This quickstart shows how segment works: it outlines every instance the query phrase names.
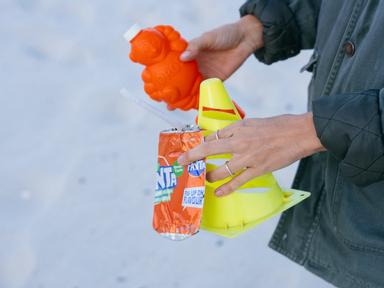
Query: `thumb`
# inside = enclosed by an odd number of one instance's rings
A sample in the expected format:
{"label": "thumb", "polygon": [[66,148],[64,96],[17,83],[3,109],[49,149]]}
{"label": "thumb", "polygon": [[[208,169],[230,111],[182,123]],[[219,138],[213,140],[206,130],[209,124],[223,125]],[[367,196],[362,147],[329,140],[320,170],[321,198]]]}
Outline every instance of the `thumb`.
{"label": "thumb", "polygon": [[209,36],[209,34],[205,33],[203,35],[190,41],[187,48],[186,49],[180,56],[180,60],[183,61],[190,61],[195,59],[201,50],[203,50],[211,46],[211,44],[213,41],[212,37]]}

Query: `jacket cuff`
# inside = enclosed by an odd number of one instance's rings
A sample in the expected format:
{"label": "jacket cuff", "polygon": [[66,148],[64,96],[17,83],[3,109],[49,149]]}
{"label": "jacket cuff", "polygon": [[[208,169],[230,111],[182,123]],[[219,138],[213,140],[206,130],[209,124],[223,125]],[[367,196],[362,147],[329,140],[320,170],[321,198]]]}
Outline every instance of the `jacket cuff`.
{"label": "jacket cuff", "polygon": [[263,24],[264,28],[263,32],[264,38],[264,47],[255,51],[254,54],[259,61],[269,65],[275,62],[292,57],[298,54],[301,50],[300,43],[300,33],[293,13],[290,9],[285,1],[277,0],[248,0],[240,9],[240,14],[242,17],[246,15],[255,15]]}
{"label": "jacket cuff", "polygon": [[329,96],[325,96],[312,102],[314,123],[317,134],[322,144],[340,163],[339,167],[342,174],[357,185],[364,186],[384,179],[384,153],[383,108],[383,96],[380,90],[369,90],[359,93],[352,93]]}

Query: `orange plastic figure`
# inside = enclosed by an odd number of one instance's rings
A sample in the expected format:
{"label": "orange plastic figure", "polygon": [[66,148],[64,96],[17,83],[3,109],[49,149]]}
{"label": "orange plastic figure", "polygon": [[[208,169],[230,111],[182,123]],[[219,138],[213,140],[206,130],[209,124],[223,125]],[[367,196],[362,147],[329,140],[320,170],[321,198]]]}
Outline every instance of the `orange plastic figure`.
{"label": "orange plastic figure", "polygon": [[[131,52],[129,56],[132,61],[146,66],[142,74],[142,78],[144,82],[144,90],[153,100],[166,102],[170,108],[186,110],[192,109],[198,109],[199,97],[199,88],[203,78],[198,69],[196,61],[183,62],[179,60],[181,53],[187,48],[188,44],[174,28],[170,26],[161,25],[153,28],[142,29],[137,25],[133,25],[124,35],[127,40],[131,43]],[[234,103],[242,118],[244,118],[244,111]]]}
{"label": "orange plastic figure", "polygon": [[145,65],[146,67],[142,73],[142,78],[144,82],[144,89],[151,98],[157,101],[165,101],[172,108],[178,108],[184,110],[188,110],[192,108],[198,109],[198,104],[199,86],[202,80],[195,61],[183,62],[179,60],[179,56],[187,48],[187,43],[173,27],[169,26],[155,26],[157,27],[140,30],[136,27],[138,33],[134,36],[130,37],[131,48],[130,59],[135,62]]}

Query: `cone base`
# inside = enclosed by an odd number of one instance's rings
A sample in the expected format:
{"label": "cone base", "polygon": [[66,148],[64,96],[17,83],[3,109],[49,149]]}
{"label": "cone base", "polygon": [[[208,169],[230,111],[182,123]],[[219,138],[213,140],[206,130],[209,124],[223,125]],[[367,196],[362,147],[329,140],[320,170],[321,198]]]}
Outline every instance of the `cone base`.
{"label": "cone base", "polygon": [[241,224],[232,226],[222,227],[214,227],[206,225],[203,222],[201,225],[201,229],[222,236],[229,238],[234,238],[253,228],[259,224],[277,215],[294,206],[298,204],[302,201],[310,196],[309,192],[299,190],[291,189],[282,189],[285,197],[283,202],[277,209],[270,213],[253,221],[248,222],[244,222],[240,221]]}

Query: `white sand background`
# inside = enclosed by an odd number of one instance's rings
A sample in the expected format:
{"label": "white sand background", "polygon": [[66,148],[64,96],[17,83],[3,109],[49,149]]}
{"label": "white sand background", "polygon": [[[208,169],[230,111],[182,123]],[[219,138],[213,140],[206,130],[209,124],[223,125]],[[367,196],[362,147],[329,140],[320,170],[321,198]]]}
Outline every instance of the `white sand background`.
{"label": "white sand background", "polygon": [[[204,232],[181,243],[171,242],[156,235],[151,227],[154,175],[158,132],[168,126],[120,95],[120,88],[125,87],[132,93],[143,96],[140,74],[141,67],[131,64],[126,56],[129,50],[121,35],[132,23],[139,22],[143,25],[172,24],[188,39],[216,26],[237,19],[241,1],[222,0],[166,1],[145,0],[139,1],[65,0],[0,0],[0,253],[0,288],[100,288],[127,287],[131,288],[260,287],[266,288],[283,287],[331,287],[322,280],[266,247],[277,220],[273,219],[235,239],[229,240]],[[291,60],[268,67],[258,63],[253,57],[225,84],[233,97],[253,117],[305,112],[306,107],[306,88],[310,74],[299,74],[299,68],[307,62],[309,51]],[[283,186],[290,186],[296,165],[275,173]]]}

